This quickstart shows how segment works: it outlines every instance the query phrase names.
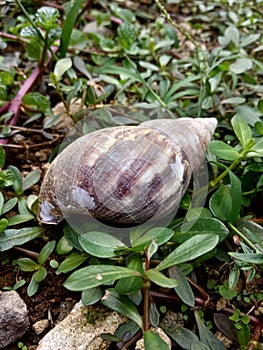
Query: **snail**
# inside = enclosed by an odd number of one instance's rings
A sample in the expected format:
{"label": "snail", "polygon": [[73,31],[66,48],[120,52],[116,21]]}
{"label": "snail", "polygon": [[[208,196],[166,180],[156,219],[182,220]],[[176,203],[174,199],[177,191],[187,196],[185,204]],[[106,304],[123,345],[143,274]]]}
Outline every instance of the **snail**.
{"label": "snail", "polygon": [[38,218],[40,222],[48,224],[56,224],[72,215],[88,215],[102,222],[133,225],[143,223],[154,217],[158,219],[172,212],[179,204],[188,187],[192,175],[203,163],[207,146],[211,139],[217,124],[216,118],[180,118],[178,119],[161,119],[144,122],[137,126],[118,126],[102,129],[80,137],[64,149],[53,161],[45,176],[40,189]]}

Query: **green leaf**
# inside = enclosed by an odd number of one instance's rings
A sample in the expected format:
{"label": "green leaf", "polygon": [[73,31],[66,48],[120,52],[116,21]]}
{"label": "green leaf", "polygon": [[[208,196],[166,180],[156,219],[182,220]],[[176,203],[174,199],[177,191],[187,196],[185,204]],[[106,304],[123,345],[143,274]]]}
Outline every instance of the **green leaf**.
{"label": "green leaf", "polygon": [[[50,103],[49,99],[45,96],[37,92],[32,92],[24,95],[22,100],[25,105],[29,107],[38,111],[42,111],[40,112],[45,113],[50,109]],[[38,177],[36,173],[39,173],[39,179],[40,177],[40,173],[38,170],[34,170],[36,171],[33,171],[34,176]]]}
{"label": "green leaf", "polygon": [[73,247],[68,241],[65,236],[62,236],[58,242],[57,244],[56,251],[59,255],[65,255],[72,251]]}
{"label": "green leaf", "polygon": [[149,331],[144,332],[144,344],[145,350],[151,350],[155,349],[162,350],[169,350],[169,347],[167,343],[157,334],[151,330],[147,330]]}
{"label": "green leaf", "polygon": [[217,234],[219,237],[219,242],[221,242],[228,236],[229,232],[226,226],[222,222],[215,218],[205,217],[200,217],[200,218],[186,222],[182,225],[174,229],[174,235],[171,240],[176,243],[183,243],[188,239],[198,234]]}
{"label": "green leaf", "polygon": [[169,276],[174,279],[177,280],[178,284],[175,288],[176,293],[185,304],[191,306],[189,307],[194,307],[195,303],[194,294],[186,278],[179,268],[175,266],[173,266],[169,268]]}
{"label": "green leaf", "polygon": [[8,220],[4,218],[0,219],[0,234],[4,232],[6,229],[8,225]]}
{"label": "green leaf", "polygon": [[116,311],[132,320],[136,323],[141,327],[141,330],[143,327],[143,323],[142,318],[139,313],[135,305],[131,302],[129,298],[125,296],[121,296],[116,292],[113,290],[107,290],[105,296],[102,298],[101,303],[111,309]]}
{"label": "green leaf", "polygon": [[0,168],[3,168],[5,164],[6,155],[2,146],[0,144]]}
{"label": "green leaf", "polygon": [[54,74],[57,80],[59,81],[67,70],[69,70],[72,66],[72,62],[70,58],[63,58],[59,60],[56,63],[54,70]]}
{"label": "green leaf", "polygon": [[65,20],[64,20],[61,37],[59,52],[59,56],[61,59],[65,57],[69,44],[73,28],[77,18],[80,8],[81,8],[82,0],[76,0],[68,13]]}
{"label": "green leaf", "polygon": [[133,238],[132,234],[131,237],[132,249],[135,251],[142,251],[148,247],[151,244],[152,240],[156,240],[157,245],[161,245],[165,243],[173,236],[173,232],[171,229],[160,227],[156,227],[154,228],[147,230],[149,231],[144,232],[133,239]]}
{"label": "green leaf", "polygon": [[200,341],[199,340],[195,333],[185,328],[181,327],[177,327],[162,325],[162,329],[178,344],[181,348],[187,350],[191,350],[191,346],[195,343]]}
{"label": "green leaf", "polygon": [[[125,295],[129,294],[134,293],[141,289],[143,283],[142,278],[134,276],[130,276],[132,277],[123,278],[118,281],[115,287],[115,290],[120,294]],[[144,274],[142,257],[139,255],[134,255],[129,261],[128,265],[127,266],[129,269],[138,271],[139,273]]]}
{"label": "green leaf", "polygon": [[35,218],[34,215],[22,214],[17,214],[19,215],[15,215],[8,218],[8,226],[18,225],[18,224],[26,222],[34,219]]}
{"label": "green leaf", "polygon": [[46,267],[40,266],[38,270],[34,273],[34,276],[35,282],[39,283],[45,279],[47,275],[47,270],[44,268]]}
{"label": "green leaf", "polygon": [[252,137],[252,133],[251,129],[247,123],[241,116],[237,114],[231,119],[231,123],[233,127],[235,133],[243,148],[244,149],[246,149],[246,147],[251,141]]}
{"label": "green leaf", "polygon": [[10,199],[6,202],[4,204],[2,209],[2,213],[0,214],[4,214],[8,212],[12,209],[13,209],[15,205],[16,205],[18,200],[16,199],[18,198],[12,198]]}
{"label": "green leaf", "polygon": [[222,343],[217,339],[211,331],[207,329],[207,328],[202,321],[200,317],[199,312],[198,310],[195,310],[194,313],[196,320],[198,328],[199,334],[200,339],[203,344],[207,345],[210,350],[226,350],[226,349]]}
{"label": "green leaf", "polygon": [[241,74],[249,70],[253,67],[253,61],[250,59],[243,57],[245,58],[238,58],[235,62],[230,65],[230,70],[236,74]]}
{"label": "green leaf", "polygon": [[86,289],[82,292],[81,297],[82,303],[86,306],[95,304],[97,302],[101,299],[104,294],[104,290],[100,287],[96,287],[92,288]]}
{"label": "green leaf", "polygon": [[0,189],[6,187],[13,185],[15,181],[15,177],[13,173],[9,170],[3,170],[1,171],[0,172]]}
{"label": "green leaf", "polygon": [[143,80],[141,76],[137,71],[135,72],[130,69],[129,69],[122,67],[106,65],[99,69],[98,68],[98,73],[101,74],[113,74],[120,75],[128,79],[132,79],[135,81],[143,82]]}
{"label": "green leaf", "polygon": [[23,194],[23,183],[22,176],[18,168],[14,166],[10,165],[9,167],[8,165],[8,171],[9,169],[12,173],[15,179],[12,185],[15,192],[18,196]]}
{"label": "green leaf", "polygon": [[31,259],[29,258],[22,258],[17,260],[17,263],[19,267],[22,271],[31,272],[35,271],[39,269],[39,265]]}
{"label": "green leaf", "polygon": [[74,269],[79,266],[88,259],[88,255],[82,254],[76,253],[78,252],[74,252],[64,259],[57,270],[57,274],[62,273],[66,273],[73,270]]}
{"label": "green leaf", "polygon": [[4,197],[2,193],[0,191],[0,215],[2,215],[2,213],[4,202]]}
{"label": "green leaf", "polygon": [[137,37],[137,36],[134,24],[122,22],[118,27],[117,29],[118,37],[118,41],[120,45],[123,49],[129,50],[134,42],[136,41]]}
{"label": "green leaf", "polygon": [[48,31],[51,29],[57,27],[56,22],[59,16],[59,12],[56,8],[48,6],[44,6],[40,8],[39,8],[36,13],[36,24],[40,26],[42,28]]}
{"label": "green leaf", "polygon": [[161,262],[156,268],[159,271],[163,270],[173,265],[175,265],[192,260],[208,252],[214,248],[218,244],[219,238],[217,235],[211,234],[205,234],[203,235],[197,235],[189,239],[180,245]]}
{"label": "green leaf", "polygon": [[217,190],[211,197],[209,203],[209,207],[214,216],[215,216],[221,220],[226,221],[228,221],[229,218],[232,210],[232,196],[230,187],[226,185],[222,184],[221,184]]}
{"label": "green leaf", "polygon": [[121,249],[125,249],[129,247],[124,245],[121,241],[114,237],[104,232],[91,231],[83,234],[79,237],[79,242],[82,248],[88,253],[97,257],[106,258],[113,257],[118,255],[116,251]]}
{"label": "green leaf", "polygon": [[218,158],[226,160],[233,161],[239,159],[241,156],[239,152],[236,149],[229,145],[221,141],[217,141],[215,140],[210,142],[208,148],[211,153],[215,154]]}
{"label": "green leaf", "polygon": [[39,287],[39,283],[36,282],[34,276],[34,274],[31,278],[30,282],[27,288],[27,293],[29,297],[31,297],[35,294],[36,294],[37,291]]}
{"label": "green leaf", "polygon": [[27,174],[23,182],[23,191],[27,190],[29,188],[34,185],[40,180],[41,172],[38,170],[34,170]]}
{"label": "green leaf", "polygon": [[90,265],[92,266],[85,267],[72,273],[67,279],[64,284],[65,288],[75,291],[81,291],[85,289],[94,287],[98,286],[112,282],[121,278],[132,276],[136,276],[140,277],[142,275],[136,271],[123,267],[116,266],[110,265]]}
{"label": "green leaf", "polygon": [[43,265],[49,257],[50,255],[53,251],[56,245],[56,241],[54,240],[49,242],[42,248],[38,257],[38,263],[41,265]]}
{"label": "green leaf", "polygon": [[0,235],[0,251],[3,251],[8,250],[14,247],[14,246],[21,245],[37,237],[46,230],[44,229],[46,228],[36,227],[27,227],[29,228],[24,228],[17,230],[18,229],[13,229],[5,230],[5,232],[1,234]]}
{"label": "green leaf", "polygon": [[235,258],[242,261],[252,264],[263,264],[263,254],[257,253],[233,253],[231,252],[228,254]]}
{"label": "green leaf", "polygon": [[151,281],[160,286],[164,288],[173,288],[177,286],[178,284],[177,280],[170,278],[167,277],[160,272],[156,270],[152,269],[148,269],[150,270],[145,271],[145,276]]}

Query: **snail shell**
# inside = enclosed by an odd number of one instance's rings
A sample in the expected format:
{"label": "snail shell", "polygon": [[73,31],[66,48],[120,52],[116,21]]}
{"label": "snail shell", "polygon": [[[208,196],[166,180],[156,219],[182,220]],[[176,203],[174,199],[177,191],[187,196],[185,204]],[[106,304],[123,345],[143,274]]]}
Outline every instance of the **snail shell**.
{"label": "snail shell", "polygon": [[217,124],[216,118],[181,118],[176,120],[168,119],[152,120],[136,126],[119,126],[99,130],[79,138],[62,151],[52,163],[43,181],[39,196],[39,207],[38,218],[41,222],[55,224],[66,218],[76,214],[91,215],[100,221],[121,224],[140,224],[154,217],[158,218],[163,216],[177,208],[189,184],[192,172],[196,171],[203,162],[207,146],[211,139]]}

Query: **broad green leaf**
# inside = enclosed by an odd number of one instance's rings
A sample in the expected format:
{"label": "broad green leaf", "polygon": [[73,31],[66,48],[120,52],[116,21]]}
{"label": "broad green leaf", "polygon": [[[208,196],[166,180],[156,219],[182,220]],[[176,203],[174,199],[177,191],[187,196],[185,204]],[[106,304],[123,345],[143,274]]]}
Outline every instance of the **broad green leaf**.
{"label": "broad green leaf", "polygon": [[254,126],[256,122],[260,122],[261,120],[260,118],[261,114],[258,110],[247,105],[240,105],[235,108],[237,114],[241,116],[250,126]]}
{"label": "broad green leaf", "polygon": [[73,270],[74,269],[79,266],[84,262],[87,260],[88,256],[87,254],[79,254],[78,252],[74,252],[65,258],[59,266],[57,270],[57,274],[62,273],[66,273]]}
{"label": "broad green leaf", "polygon": [[135,251],[142,251],[151,244],[152,240],[156,239],[156,244],[161,245],[165,243],[173,236],[173,232],[171,229],[160,227],[156,227],[147,231],[141,235],[136,238],[132,240],[132,249]]}
{"label": "broad green leaf", "polygon": [[27,288],[27,293],[29,297],[32,297],[37,291],[39,287],[39,283],[36,282],[34,276],[34,274],[31,278],[30,282]]}
{"label": "broad green leaf", "polygon": [[129,248],[124,245],[121,241],[114,237],[104,232],[91,231],[83,234],[79,237],[79,242],[82,248],[88,253],[97,257],[106,258],[113,257],[118,255],[117,250]]}
{"label": "broad green leaf", "polygon": [[245,58],[238,58],[235,62],[230,65],[230,70],[236,74],[241,74],[249,70],[253,67],[253,61],[250,59],[243,57]]}
{"label": "broad green leaf", "polygon": [[110,265],[91,265],[78,270],[72,273],[67,279],[64,284],[64,287],[70,290],[75,291],[81,291],[85,289],[94,287],[98,286],[112,282],[121,278],[136,276],[140,277],[142,275],[136,271],[123,267],[116,266]]}
{"label": "broad green leaf", "polygon": [[104,294],[104,290],[100,287],[95,287],[93,288],[86,289],[82,292],[81,297],[82,303],[87,306],[89,305],[93,305],[94,304],[100,300]]}
{"label": "broad green leaf", "polygon": [[7,169],[8,170],[0,170],[0,189],[6,187],[13,185],[15,181],[15,177],[12,171]]}
{"label": "broad green leaf", "polygon": [[256,41],[260,38],[260,34],[258,32],[257,34],[253,34],[249,35],[243,39],[242,40],[240,44],[241,47],[246,47],[252,43]]}
{"label": "broad green leaf", "polygon": [[8,218],[8,226],[18,225],[18,224],[26,222],[34,219],[35,218],[33,214],[30,215],[26,214],[17,214],[19,215],[15,215]]}
{"label": "broad green leaf", "polygon": [[58,242],[56,247],[56,251],[59,255],[63,255],[68,254],[71,250],[72,252],[73,247],[68,241],[65,236],[62,236],[60,240]]}
{"label": "broad green leaf", "polygon": [[170,326],[162,325],[163,330],[183,349],[187,350],[191,350],[191,346],[195,343],[199,341],[199,340],[195,333],[194,333],[186,328],[182,327],[175,327],[177,328]]}
{"label": "broad green leaf", "polygon": [[169,346],[168,345],[158,334],[151,330],[147,330],[149,331],[144,332],[144,344],[145,350],[151,350],[155,349],[162,350],[169,350]]}
{"label": "broad green leaf", "polygon": [[233,253],[231,252],[228,254],[235,258],[242,261],[252,264],[263,264],[263,254],[257,253]]}
{"label": "broad green leaf", "polygon": [[229,145],[221,141],[217,141],[215,140],[210,142],[208,148],[211,153],[215,154],[218,158],[226,160],[233,161],[239,159],[241,156],[239,152],[236,149]]}
{"label": "broad green leaf", "polygon": [[132,79],[135,81],[143,82],[143,79],[139,73],[123,67],[113,66],[106,65],[99,69],[98,68],[98,73],[101,74],[113,74],[120,75],[127,78],[128,79]]}
{"label": "broad green leaf", "polygon": [[195,303],[194,295],[189,283],[184,275],[178,267],[174,266],[173,266],[169,268],[169,276],[174,279],[177,280],[178,284],[175,288],[176,293],[185,304],[191,306],[189,307],[194,307]]}
{"label": "broad green leaf", "polygon": [[228,173],[229,175],[231,188],[232,202],[232,207],[230,215],[228,219],[229,222],[232,222],[236,220],[239,215],[241,207],[242,197],[242,191],[241,182],[237,176],[231,171],[228,168]]}
{"label": "broad green leaf", "polygon": [[6,202],[4,203],[2,211],[2,214],[4,214],[10,211],[17,203],[17,198],[12,198],[10,199]]}
{"label": "broad green leaf", "polygon": [[31,259],[29,258],[22,258],[17,260],[17,263],[19,267],[22,271],[31,272],[35,271],[39,269],[39,265]]}
{"label": "broad green leaf", "polygon": [[46,230],[45,228],[37,227],[27,227],[29,228],[15,229],[9,229],[4,231],[4,233],[0,234],[0,251],[3,251],[8,250],[17,245],[21,245],[37,237]]}
{"label": "broad green leaf", "polygon": [[203,344],[207,345],[210,350],[226,350],[226,349],[223,344],[219,341],[209,329],[205,326],[200,317],[199,312],[198,310],[195,310],[194,313],[196,320],[198,328],[199,334],[200,339]]}
{"label": "broad green leaf", "polygon": [[252,133],[251,129],[247,123],[242,117],[237,114],[231,119],[231,123],[233,127],[235,133],[241,144],[243,148],[244,150],[250,141],[251,142],[252,137]]}
{"label": "broad green leaf", "polygon": [[251,149],[251,150],[248,154],[247,152],[247,157],[263,157],[263,139],[261,139],[263,138],[259,139]]}
{"label": "broad green leaf", "polygon": [[32,171],[26,175],[26,177],[23,182],[23,191],[27,190],[29,188],[34,185],[39,181],[41,174],[42,173],[38,170],[34,170]]}
{"label": "broad green leaf", "polygon": [[202,235],[197,235],[189,239],[180,245],[161,262],[156,268],[159,271],[163,270],[173,265],[177,265],[181,263],[190,261],[208,252],[214,248],[218,244],[219,240],[218,235],[210,234],[206,234]]}
{"label": "broad green leaf", "polygon": [[125,296],[121,296],[116,292],[113,290],[107,290],[105,296],[102,298],[101,303],[111,309],[116,311],[132,320],[136,323],[141,327],[141,330],[143,327],[143,323],[142,318],[139,313],[135,305],[131,302],[129,298]]}
{"label": "broad green leaf", "polygon": [[191,237],[200,234],[218,234],[220,242],[224,240],[227,236],[229,232],[226,226],[219,220],[215,218],[209,217],[201,217],[197,219],[183,223],[183,225],[178,227],[174,229],[174,235],[171,240],[172,241],[178,243],[182,243]]}
{"label": "broad green leaf", "polygon": [[35,282],[39,283],[43,281],[46,277],[47,275],[47,271],[45,267],[41,266],[40,266],[38,270],[34,273],[34,276]]}
{"label": "broad green leaf", "polygon": [[232,208],[232,204],[233,200],[230,187],[226,185],[222,184],[221,184],[217,190],[211,197],[209,203],[209,207],[214,216],[215,216],[221,220],[225,221],[229,221],[228,220],[231,214]]}
{"label": "broad green leaf", "polygon": [[[141,289],[142,287],[143,282],[142,278],[134,276],[131,277],[123,278],[118,281],[115,287],[115,289],[119,294],[124,295],[130,294],[135,292]],[[139,273],[144,274],[143,264],[142,257],[139,255],[134,255],[130,260],[127,266],[127,268],[138,271]]]}
{"label": "broad green leaf", "polygon": [[[50,108],[50,103],[49,99],[45,96],[37,92],[31,92],[33,93],[28,93],[24,95],[22,100],[25,105],[31,108],[41,112],[46,113]],[[33,175],[37,177],[36,173],[39,173],[39,177],[37,181],[39,180],[40,176],[40,172],[36,170],[32,173],[35,174]]]}
{"label": "broad green leaf", "polygon": [[122,22],[118,27],[117,29],[118,37],[118,41],[120,45],[123,49],[125,49],[129,50],[134,42],[136,41],[137,37],[137,36],[134,24]]}
{"label": "broad green leaf", "polygon": [[54,75],[56,76],[57,80],[60,80],[66,71],[70,69],[72,65],[72,62],[70,58],[63,58],[56,62],[56,64],[54,70]]}
{"label": "broad green leaf", "polygon": [[225,30],[224,35],[228,42],[228,43],[231,42],[236,46],[240,45],[239,44],[239,39],[240,37],[239,32],[237,28],[232,26],[230,26]]}
{"label": "broad green leaf", "polygon": [[223,104],[230,104],[234,105],[238,104],[242,104],[246,102],[246,99],[242,97],[230,97],[232,98],[225,99],[220,102]]}
{"label": "broad green leaf", "polygon": [[62,30],[61,37],[59,52],[59,56],[61,59],[65,57],[69,44],[73,28],[79,12],[80,8],[81,8],[82,0],[76,0],[73,4],[64,21]]}
{"label": "broad green leaf", "polygon": [[8,170],[10,170],[14,176],[15,180],[12,186],[16,194],[19,195],[23,194],[23,183],[22,176],[18,168],[14,166],[10,165],[9,167],[8,165]]}
{"label": "broad green leaf", "polygon": [[56,8],[49,6],[41,6],[37,11],[35,17],[36,15],[36,23],[42,28],[48,31],[55,27],[56,27],[56,22],[59,16],[59,12]]}
{"label": "broad green leaf", "polygon": [[192,344],[190,350],[212,350],[209,347],[200,341],[198,339],[198,341]]}
{"label": "broad green leaf", "polygon": [[160,286],[164,288],[173,288],[177,286],[178,286],[178,284],[177,280],[170,278],[166,277],[165,275],[158,271],[153,269],[148,269],[150,270],[145,271],[145,276],[151,281]]}
{"label": "broad green leaf", "polygon": [[41,265],[43,265],[49,257],[50,255],[53,251],[56,245],[56,241],[54,240],[49,242],[42,248],[38,257],[38,263]]}

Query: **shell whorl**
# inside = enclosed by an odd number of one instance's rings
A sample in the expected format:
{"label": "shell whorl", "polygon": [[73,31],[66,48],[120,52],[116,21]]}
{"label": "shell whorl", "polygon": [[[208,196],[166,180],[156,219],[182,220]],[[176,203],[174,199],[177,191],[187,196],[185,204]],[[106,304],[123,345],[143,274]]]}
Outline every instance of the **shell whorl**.
{"label": "shell whorl", "polygon": [[73,214],[91,215],[100,220],[114,223],[135,224],[145,222],[154,216],[159,217],[174,210],[179,204],[189,184],[192,172],[198,169],[204,158],[206,149],[216,126],[216,120],[212,118],[196,119],[183,118],[175,120],[163,119],[146,122],[136,126],[122,126],[103,129],[81,137],[75,141],[59,154],[49,169],[42,184],[39,197],[39,220],[44,223],[56,223]]}

